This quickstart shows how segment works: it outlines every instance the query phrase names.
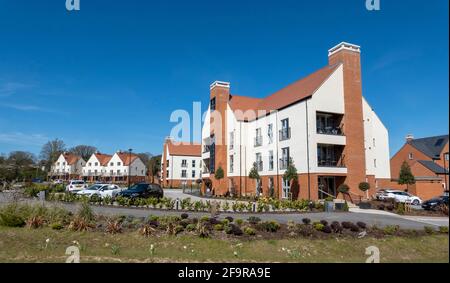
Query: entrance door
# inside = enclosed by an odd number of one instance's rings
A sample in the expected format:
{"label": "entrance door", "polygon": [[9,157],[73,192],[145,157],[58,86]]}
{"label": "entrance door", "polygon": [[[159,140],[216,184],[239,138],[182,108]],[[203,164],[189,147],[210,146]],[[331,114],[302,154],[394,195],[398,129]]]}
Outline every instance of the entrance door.
{"label": "entrance door", "polygon": [[319,176],[319,199],[325,199],[331,196],[335,197],[337,196],[336,183],[336,177],[330,176]]}
{"label": "entrance door", "polygon": [[290,198],[290,185],[288,180],[283,179],[282,184],[282,198],[286,199]]}

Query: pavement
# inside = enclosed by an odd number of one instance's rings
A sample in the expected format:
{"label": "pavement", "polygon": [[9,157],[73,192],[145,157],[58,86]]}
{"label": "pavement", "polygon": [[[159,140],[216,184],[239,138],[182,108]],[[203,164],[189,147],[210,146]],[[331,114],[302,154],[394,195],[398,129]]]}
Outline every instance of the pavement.
{"label": "pavement", "polygon": [[[404,229],[413,229],[420,230],[427,226],[438,228],[440,226],[449,226],[449,217],[443,217],[402,216],[386,212],[386,213],[376,210],[363,210],[353,209],[349,212],[340,212],[328,213],[324,212],[316,213],[226,213],[220,213],[219,217],[224,218],[228,216],[235,218],[246,219],[252,216],[258,217],[264,221],[269,220],[274,220],[284,224],[290,221],[300,223],[303,218],[308,218],[314,221],[327,220],[328,222],[337,221],[364,222],[368,225],[376,225],[381,228],[390,225],[398,225]],[[162,216],[171,215],[180,215],[184,211],[175,211],[141,208],[129,208],[113,206],[91,206],[96,214],[108,216],[119,215],[131,215],[135,217],[146,217],[150,215]],[[75,212],[79,209],[79,204],[75,203],[59,203],[25,199],[21,199],[17,201],[34,204],[41,203],[50,206],[57,206],[62,207],[70,211]],[[193,201],[201,198],[183,194],[182,191],[177,191],[173,190],[164,194],[169,197],[190,197]],[[4,193],[0,193],[0,206],[13,201],[11,195]],[[210,216],[209,212],[186,212],[192,217]]]}

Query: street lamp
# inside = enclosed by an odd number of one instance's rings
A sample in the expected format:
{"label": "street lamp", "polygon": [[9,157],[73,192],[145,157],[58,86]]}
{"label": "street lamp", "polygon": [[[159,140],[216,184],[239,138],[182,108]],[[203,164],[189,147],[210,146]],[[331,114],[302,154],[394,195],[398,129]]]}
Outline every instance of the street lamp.
{"label": "street lamp", "polygon": [[128,163],[129,161],[128,168],[128,189],[130,189],[130,178],[131,164],[131,160],[132,150],[131,148],[128,150],[129,154],[129,159]]}

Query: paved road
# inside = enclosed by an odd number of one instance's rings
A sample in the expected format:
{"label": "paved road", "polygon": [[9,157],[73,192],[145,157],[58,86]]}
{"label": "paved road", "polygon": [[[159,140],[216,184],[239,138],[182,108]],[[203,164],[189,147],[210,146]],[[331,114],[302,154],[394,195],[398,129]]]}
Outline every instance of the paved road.
{"label": "paved road", "polygon": [[[289,213],[283,214],[261,213],[221,213],[220,218],[231,216],[236,219],[237,218],[246,219],[251,216],[256,216],[264,220],[275,220],[281,223],[286,223],[289,221],[301,222],[304,217],[309,218],[313,221],[327,220],[328,221],[347,221],[356,222],[361,221],[371,225],[375,225],[382,227],[389,225],[398,225],[405,229],[421,229],[425,226],[437,227],[442,226],[448,226],[449,222],[448,218],[440,217],[407,217],[385,214],[378,214],[363,212],[331,213]],[[118,215],[131,215],[137,217],[146,217],[150,215],[155,215],[159,216],[168,215],[179,215],[183,212],[177,211],[172,211],[137,208],[130,208],[103,206],[92,206],[95,213],[107,216]],[[45,205],[60,206],[74,212],[78,209],[79,204],[67,203],[54,203],[46,202]],[[210,215],[209,213],[201,212],[188,212],[189,216],[199,218],[205,215]],[[0,205],[10,202],[10,198],[4,196],[5,194],[0,193]],[[26,200],[24,202],[39,203],[37,200]]]}

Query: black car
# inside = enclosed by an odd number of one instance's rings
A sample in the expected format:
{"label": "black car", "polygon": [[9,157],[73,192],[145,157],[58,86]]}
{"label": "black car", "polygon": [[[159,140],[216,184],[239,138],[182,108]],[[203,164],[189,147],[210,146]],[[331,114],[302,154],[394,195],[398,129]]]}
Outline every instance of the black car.
{"label": "black car", "polygon": [[149,198],[151,197],[162,198],[164,194],[162,189],[160,185],[156,184],[140,183],[133,186],[129,189],[123,191],[118,194],[118,196],[126,197],[131,198]]}
{"label": "black car", "polygon": [[426,201],[422,203],[422,208],[426,210],[435,210],[439,208],[440,206],[444,204],[448,206],[449,204],[449,197],[447,196],[439,196],[441,197],[434,198]]}

